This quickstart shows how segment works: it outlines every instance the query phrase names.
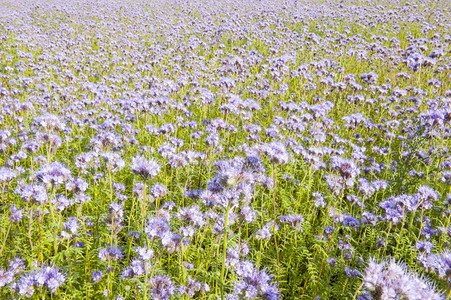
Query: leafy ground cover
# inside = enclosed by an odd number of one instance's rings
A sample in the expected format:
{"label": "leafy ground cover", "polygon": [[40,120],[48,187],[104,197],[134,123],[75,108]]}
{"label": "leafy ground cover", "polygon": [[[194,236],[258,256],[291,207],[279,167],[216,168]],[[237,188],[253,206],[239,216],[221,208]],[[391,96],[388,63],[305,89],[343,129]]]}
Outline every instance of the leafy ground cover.
{"label": "leafy ground cover", "polygon": [[0,1],[0,257],[0,299],[391,299],[446,299],[451,294],[451,208],[451,7],[449,1],[280,1],[266,0],[192,1],[150,0],[76,1],[60,0],[38,1]]}

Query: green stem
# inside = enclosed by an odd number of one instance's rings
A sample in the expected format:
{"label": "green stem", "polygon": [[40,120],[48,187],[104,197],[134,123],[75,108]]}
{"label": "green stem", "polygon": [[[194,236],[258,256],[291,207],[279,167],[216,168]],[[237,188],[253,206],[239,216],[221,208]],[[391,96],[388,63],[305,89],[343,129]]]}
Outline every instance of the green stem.
{"label": "green stem", "polygon": [[2,246],[0,250],[0,256],[2,255],[3,251],[4,248],[9,235],[11,228],[12,224],[10,221],[10,223],[7,230]]}
{"label": "green stem", "polygon": [[[224,281],[225,263],[226,259],[227,243],[227,230],[228,220],[231,203],[229,200],[226,212],[225,220],[224,225],[224,234],[223,253],[223,258],[221,272],[221,282],[223,286],[224,285]],[[221,287],[221,299],[224,299],[224,291],[222,285]]]}
{"label": "green stem", "polygon": [[144,181],[143,193],[142,206],[142,217],[141,215],[142,223],[142,228],[144,228],[145,224],[145,219],[147,207],[146,209],[146,192],[147,194],[146,186],[146,182]]}
{"label": "green stem", "polygon": [[58,228],[57,224],[55,220],[55,216],[53,207],[52,198],[53,200],[54,190],[52,186],[52,191],[50,195],[49,204],[52,220],[52,225],[55,227],[53,231],[54,239],[54,251],[56,256],[58,250],[57,247],[57,234]]}
{"label": "green stem", "polygon": [[279,274],[280,262],[278,244],[277,240],[276,227],[276,218],[277,214],[276,207],[276,184],[275,167],[273,163],[272,168],[272,175],[274,184],[273,187],[273,231],[276,254],[277,264],[276,271],[278,287],[279,289],[280,285],[280,281]]}

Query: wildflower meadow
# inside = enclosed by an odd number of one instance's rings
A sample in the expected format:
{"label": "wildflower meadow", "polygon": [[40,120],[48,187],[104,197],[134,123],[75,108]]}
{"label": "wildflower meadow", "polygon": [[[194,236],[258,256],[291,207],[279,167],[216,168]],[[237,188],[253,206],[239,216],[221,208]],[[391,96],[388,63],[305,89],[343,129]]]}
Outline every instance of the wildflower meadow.
{"label": "wildflower meadow", "polygon": [[0,299],[191,299],[252,300],[300,299],[419,300],[451,298],[451,1],[445,0],[0,0]]}

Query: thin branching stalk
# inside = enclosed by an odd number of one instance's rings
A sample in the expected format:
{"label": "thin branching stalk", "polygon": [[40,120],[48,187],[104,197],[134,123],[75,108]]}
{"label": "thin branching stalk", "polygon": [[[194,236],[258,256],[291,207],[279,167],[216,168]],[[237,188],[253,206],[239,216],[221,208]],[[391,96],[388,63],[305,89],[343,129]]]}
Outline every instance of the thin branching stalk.
{"label": "thin branching stalk", "polygon": [[[225,218],[224,225],[224,238],[223,245],[222,262],[221,273],[221,277],[220,277],[222,285],[224,285],[224,277],[226,260],[227,250],[227,236],[228,222],[229,214],[231,206],[231,201],[228,201]],[[224,292],[222,286],[221,288],[221,296],[223,300],[224,298]]]}

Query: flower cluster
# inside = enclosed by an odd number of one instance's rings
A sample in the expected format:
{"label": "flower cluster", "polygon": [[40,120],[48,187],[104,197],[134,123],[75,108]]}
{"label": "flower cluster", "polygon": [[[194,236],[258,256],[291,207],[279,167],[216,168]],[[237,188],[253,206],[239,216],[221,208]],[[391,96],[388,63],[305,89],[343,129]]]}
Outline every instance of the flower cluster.
{"label": "flower cluster", "polygon": [[407,270],[405,265],[398,263],[393,260],[389,261],[384,261],[377,263],[374,259],[370,259],[367,267],[363,275],[365,288],[367,289],[373,299],[394,299],[403,297],[409,299],[442,299],[441,295],[437,293],[433,285],[423,279],[414,273]]}
{"label": "flower cluster", "polygon": [[[439,298],[427,279],[451,294],[448,247],[451,243],[451,149],[450,4],[443,0],[276,1],[272,0],[154,0],[38,1],[16,0],[0,2],[0,199],[0,299],[33,298],[120,299],[143,298],[166,299],[186,298],[275,299],[320,298],[343,299],[359,294],[363,285],[372,298]],[[393,260],[393,256],[410,263],[418,261],[425,280]],[[367,258],[387,256],[384,264],[371,260],[368,269],[363,271]]]}

